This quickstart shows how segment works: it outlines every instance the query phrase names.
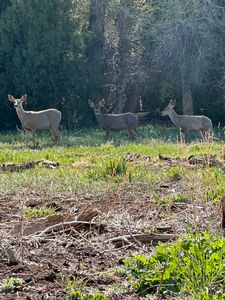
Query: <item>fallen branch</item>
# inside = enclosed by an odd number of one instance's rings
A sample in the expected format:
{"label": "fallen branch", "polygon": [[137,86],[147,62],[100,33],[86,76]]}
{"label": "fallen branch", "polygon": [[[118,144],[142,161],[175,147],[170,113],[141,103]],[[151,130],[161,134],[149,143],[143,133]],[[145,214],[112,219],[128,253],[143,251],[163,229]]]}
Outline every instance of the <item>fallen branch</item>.
{"label": "fallen branch", "polygon": [[76,229],[80,229],[81,226],[86,227],[88,226],[89,228],[92,227],[97,227],[99,228],[105,225],[100,225],[96,223],[92,222],[80,221],[71,221],[67,222],[62,222],[51,226],[42,231],[43,232],[37,233],[36,231],[37,236],[41,236],[48,233],[53,231],[54,230],[58,230],[63,227],[64,231],[70,229],[72,227]]}
{"label": "fallen branch", "polygon": [[5,225],[10,225],[14,227],[12,232],[15,234],[21,234],[22,231],[24,236],[36,233],[44,230],[50,226],[60,223],[64,223],[65,222],[74,220],[74,216],[69,214],[56,214],[58,215],[49,216],[37,219],[37,220],[20,221],[14,222],[10,222]]}
{"label": "fallen branch", "polygon": [[116,247],[121,247],[135,241],[136,240],[142,243],[147,244],[153,241],[156,242],[165,242],[176,239],[177,237],[176,235],[172,234],[156,234],[152,233],[154,234],[142,234],[126,235],[113,238],[106,241],[106,243],[111,243]]}
{"label": "fallen branch", "polygon": [[85,229],[90,228],[90,226],[94,227],[98,229],[104,229],[104,225],[95,223],[90,223],[93,218],[100,214],[98,209],[88,206],[76,217],[74,215],[66,214],[58,214],[41,218],[34,220],[21,221],[2,223],[0,224],[0,228],[13,227],[12,233],[19,234],[23,233],[24,236],[28,235],[35,234],[42,232],[43,233],[47,233],[52,230],[62,230],[64,231],[73,226],[77,231]]}

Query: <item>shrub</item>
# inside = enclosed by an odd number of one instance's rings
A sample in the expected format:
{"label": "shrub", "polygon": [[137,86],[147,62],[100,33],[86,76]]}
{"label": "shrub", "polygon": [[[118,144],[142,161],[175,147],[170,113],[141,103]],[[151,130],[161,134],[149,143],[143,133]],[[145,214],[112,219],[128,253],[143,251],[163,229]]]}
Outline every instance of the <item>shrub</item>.
{"label": "shrub", "polygon": [[181,240],[173,244],[163,244],[156,247],[156,253],[149,258],[142,256],[136,256],[124,262],[130,271],[132,276],[135,280],[134,287],[138,292],[145,293],[153,293],[158,287],[162,293],[166,291],[177,292],[187,292],[197,300],[225,299],[225,291],[224,287],[225,279],[225,239],[218,237],[214,237],[208,233],[201,234],[197,233],[185,240]]}

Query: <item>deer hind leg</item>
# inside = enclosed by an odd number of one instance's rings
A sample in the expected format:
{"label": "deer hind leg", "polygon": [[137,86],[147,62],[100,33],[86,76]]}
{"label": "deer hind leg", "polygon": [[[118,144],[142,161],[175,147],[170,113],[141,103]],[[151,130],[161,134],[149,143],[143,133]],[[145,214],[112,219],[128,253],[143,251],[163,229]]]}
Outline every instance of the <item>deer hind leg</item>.
{"label": "deer hind leg", "polygon": [[109,133],[110,131],[109,130],[105,130],[106,132],[105,140],[107,141],[109,137]]}
{"label": "deer hind leg", "polygon": [[128,128],[127,131],[129,135],[130,140],[131,139],[135,139],[137,135],[137,134],[134,128]]}
{"label": "deer hind leg", "polygon": [[135,140],[137,138],[138,134],[137,130],[135,129],[137,128],[132,128],[132,136]]}
{"label": "deer hind leg", "polygon": [[50,130],[54,138],[55,142],[62,140],[61,139],[61,133],[58,128],[50,128]]}
{"label": "deer hind leg", "polygon": [[138,135],[138,131],[136,127],[134,130],[136,134],[137,135]]}
{"label": "deer hind leg", "polygon": [[138,134],[137,128],[133,128],[132,130],[135,136],[139,135]]}

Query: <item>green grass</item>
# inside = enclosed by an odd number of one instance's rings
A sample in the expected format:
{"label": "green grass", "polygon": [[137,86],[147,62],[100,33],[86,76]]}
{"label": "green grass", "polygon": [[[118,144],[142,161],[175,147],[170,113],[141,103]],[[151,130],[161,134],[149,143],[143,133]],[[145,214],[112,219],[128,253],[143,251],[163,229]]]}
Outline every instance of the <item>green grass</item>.
{"label": "green grass", "polygon": [[[128,153],[138,153],[143,156],[148,155],[153,161],[157,160],[159,154],[166,156],[183,158],[193,155],[216,154],[219,158],[224,152],[224,147],[223,143],[200,143],[197,139],[187,145],[176,142],[177,136],[177,130],[173,128],[159,127],[150,125],[140,126],[139,133],[139,138],[135,141],[130,141],[125,132],[116,132],[111,134],[111,140],[106,143],[104,139],[104,132],[100,129],[83,129],[76,132],[64,133],[62,144],[58,145],[54,144],[49,134],[45,133],[40,133],[37,138],[38,144],[35,148],[31,143],[27,148],[24,144],[22,138],[18,133],[6,132],[0,133],[0,164],[10,162],[18,163],[41,160],[59,161],[60,167],[53,170],[44,168],[41,164],[32,169],[22,171],[18,173],[14,172],[2,172],[0,178],[0,196],[9,193],[24,193],[31,189],[40,191],[38,193],[46,193],[46,186],[49,194],[53,194],[58,192],[69,193],[79,190],[86,190],[103,188],[107,186],[108,180],[112,181],[111,175],[115,173],[126,180],[134,183],[140,181],[145,181],[154,184],[161,180],[179,180],[183,178],[187,179],[186,172],[179,166],[173,166],[163,172],[159,169],[149,167],[148,163],[136,164],[128,163],[124,160],[124,156]],[[118,178],[114,178],[113,183],[118,184]]]}

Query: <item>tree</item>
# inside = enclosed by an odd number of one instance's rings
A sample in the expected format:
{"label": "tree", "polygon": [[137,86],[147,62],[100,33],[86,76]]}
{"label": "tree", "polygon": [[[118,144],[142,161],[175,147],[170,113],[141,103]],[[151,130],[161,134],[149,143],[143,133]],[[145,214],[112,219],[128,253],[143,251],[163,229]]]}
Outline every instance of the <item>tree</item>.
{"label": "tree", "polygon": [[88,30],[88,34],[86,42],[87,46],[87,65],[88,91],[89,97],[99,100],[102,95],[104,80],[104,42],[105,22],[105,18],[106,0],[91,0],[90,4],[89,21]]}
{"label": "tree", "polygon": [[[25,93],[28,93],[28,105],[35,109],[40,109],[50,107],[55,107],[60,109],[65,117],[63,120],[65,125],[70,129],[74,126],[77,116],[77,110],[80,105],[82,95],[83,77],[82,65],[84,57],[84,44],[80,33],[79,20],[76,14],[76,9],[79,1],[69,0],[55,0],[44,2],[33,0],[15,0],[12,4],[2,15],[0,21],[0,39],[1,43],[0,56],[0,78],[3,88],[0,93],[2,99],[6,99],[6,95],[9,93],[18,97]],[[5,108],[7,100],[4,101],[3,108]],[[7,121],[2,118],[0,123]]]}
{"label": "tree", "polygon": [[150,53],[154,52],[153,59],[154,64],[158,65],[161,71],[172,77],[174,85],[179,82],[182,98],[182,106],[184,114],[193,114],[193,89],[201,84],[207,71],[211,68],[215,67],[213,58],[218,55],[219,44],[221,31],[224,26],[224,7],[217,5],[213,0],[192,0],[188,1],[182,0],[174,0],[162,1],[156,0],[150,4],[148,12],[151,12],[145,15],[141,29],[141,40]]}

